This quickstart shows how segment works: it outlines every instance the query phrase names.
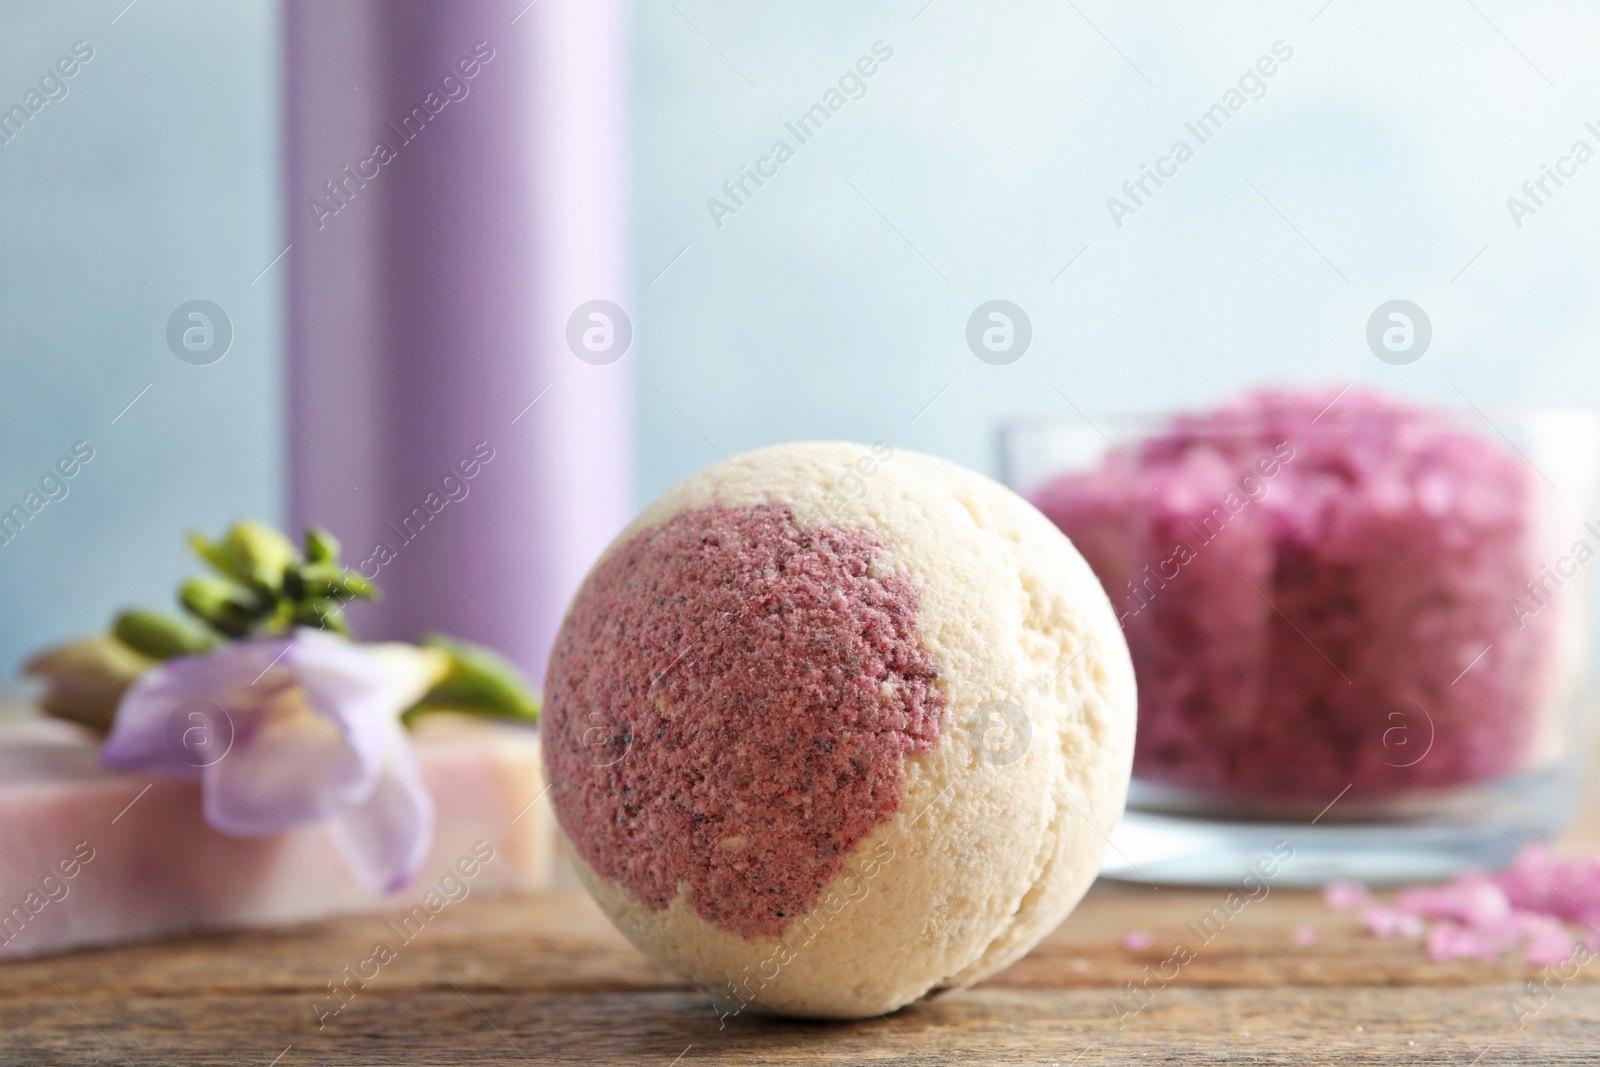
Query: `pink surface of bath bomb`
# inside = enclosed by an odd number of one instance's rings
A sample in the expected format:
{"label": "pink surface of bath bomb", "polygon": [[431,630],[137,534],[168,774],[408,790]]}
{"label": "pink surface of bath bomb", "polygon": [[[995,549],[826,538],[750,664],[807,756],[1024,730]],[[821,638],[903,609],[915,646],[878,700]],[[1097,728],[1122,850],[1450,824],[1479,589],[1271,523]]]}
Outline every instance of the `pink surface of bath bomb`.
{"label": "pink surface of bath bomb", "polygon": [[939,667],[917,643],[918,588],[903,574],[872,575],[871,561],[888,547],[881,532],[799,527],[790,508],[769,503],[751,509],[720,506],[688,510],[637,536],[596,570],[562,634],[551,700],[589,713],[551,723],[552,732],[611,721],[621,724],[598,755],[605,773],[593,774],[594,750],[570,745],[551,754],[564,775],[556,801],[568,824],[582,829],[582,853],[596,869],[656,907],[666,907],[686,881],[698,915],[740,936],[777,936],[812,905],[858,843],[900,807],[899,779],[905,755],[929,752],[938,740],[944,699],[932,684]]}
{"label": "pink surface of bath bomb", "polygon": [[1097,469],[1062,476],[1036,493],[1033,500],[1080,548],[1108,590],[1128,638],[1140,686],[1135,776],[1141,780],[1239,797],[1325,804],[1348,787],[1351,800],[1493,779],[1525,764],[1546,693],[1554,611],[1515,616],[1507,605],[1539,571],[1531,536],[1542,486],[1518,455],[1445,417],[1352,388],[1344,394],[1268,392],[1247,396],[1208,415],[1179,418],[1162,434],[1108,455]]}

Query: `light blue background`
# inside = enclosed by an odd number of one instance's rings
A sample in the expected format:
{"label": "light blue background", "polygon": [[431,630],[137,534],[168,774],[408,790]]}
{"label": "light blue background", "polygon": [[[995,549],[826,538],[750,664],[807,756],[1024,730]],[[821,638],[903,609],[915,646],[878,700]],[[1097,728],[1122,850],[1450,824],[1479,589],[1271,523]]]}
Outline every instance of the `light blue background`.
{"label": "light blue background", "polygon": [[[1504,203],[1534,176],[1600,119],[1600,8],[1577,2],[1314,0],[1217,4],[938,0],[888,4],[738,5],[697,0],[641,0],[635,7],[635,341],[642,496],[742,449],[803,437],[880,438],[996,471],[998,426],[1016,416],[1069,412],[1057,388],[1085,411],[1206,404],[1254,381],[1367,382],[1400,393],[1452,404],[1600,404],[1597,321],[1600,158],[1591,162],[1518,230]],[[251,284],[280,250],[277,53],[286,24],[269,2],[0,3],[0,106],[10,106],[78,38],[97,55],[0,156],[0,349],[5,417],[0,420],[0,505],[9,506],[78,438],[92,442],[97,458],[0,555],[0,667],[7,675],[24,651],[106,621],[118,604],[164,601],[189,566],[179,534],[249,514],[281,518],[282,381],[281,264]],[[1105,205],[1279,39],[1295,57],[1120,230]],[[232,352],[214,367],[187,367],[165,349],[164,322],[176,304],[200,296],[224,306],[237,329]],[[1365,320],[1380,302],[1413,299],[1433,318],[1434,346],[1416,365],[1386,366],[1365,347]],[[1021,304],[1034,324],[1032,349],[1012,366],[986,366],[964,344],[967,316],[993,297]],[[784,129],[879,39],[895,54],[810,142],[799,146]],[[797,155],[719,230],[705,203],[782,136]],[[114,426],[110,421],[147,383],[152,387]]]}
{"label": "light blue background", "polygon": [[[1116,4],[1108,0],[990,3],[915,0],[890,6],[836,3],[758,12],[702,2],[642,6],[639,20],[638,239],[641,369],[687,416],[643,387],[643,486],[657,492],[692,467],[732,453],[776,440],[822,436],[881,438],[994,470],[996,425],[1019,414],[1070,412],[1051,381],[1084,410],[1202,404],[1261,379],[1342,383],[1355,379],[1459,406],[1455,385],[1477,404],[1600,402],[1595,346],[1600,160],[1594,160],[1519,232],[1504,201],[1569,145],[1600,112],[1600,9],[1593,4],[1477,2],[1494,26],[1463,0]],[[895,58],[734,217],[716,229],[705,204],[878,38],[894,46]],[[1295,56],[1136,216],[1114,227],[1106,204],[1280,38]],[[1421,362],[1402,368],[1381,364],[1364,345],[1365,321],[1378,304],[1400,296],[1418,302],[1433,318],[1434,345]],[[985,366],[967,350],[962,332],[973,308],[992,297],[1018,302],[1034,323],[1033,349],[1013,366]],[[1336,268],[1344,280],[1246,182],[1248,178]],[[650,280],[687,242],[691,250],[657,282]],[[913,424],[911,420],[949,382],[952,387]],[[1553,89],[1496,27],[1556,83]]]}
{"label": "light blue background", "polygon": [[[282,248],[279,217],[277,50],[280,16],[265,2],[213,4],[159,0],[82,0],[47,4],[10,0],[0,7],[0,108],[16,103],[78,39],[94,47],[94,57],[70,80],[67,98],[48,104],[0,153],[0,352],[4,417],[0,419],[0,507],[9,508],[79,439],[91,443],[96,456],[71,482],[68,497],[46,506],[0,554],[0,673],[14,684],[15,663],[42,644],[106,625],[117,606],[135,602],[168,605],[177,579],[192,568],[180,536],[186,528],[217,529],[237,515],[280,519],[283,421],[265,398],[281,406],[280,267],[251,283]],[[214,366],[196,367],[178,361],[165,344],[166,319],[177,305],[199,297],[223,306],[236,329],[232,350]],[[148,384],[150,389],[118,419],[118,413]]]}

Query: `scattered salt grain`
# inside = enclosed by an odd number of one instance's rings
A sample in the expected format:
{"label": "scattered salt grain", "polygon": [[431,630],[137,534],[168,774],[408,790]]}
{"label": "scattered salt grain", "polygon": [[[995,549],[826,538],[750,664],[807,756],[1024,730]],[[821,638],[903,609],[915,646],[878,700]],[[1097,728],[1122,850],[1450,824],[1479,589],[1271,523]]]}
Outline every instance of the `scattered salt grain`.
{"label": "scattered salt grain", "polygon": [[1435,924],[1428,932],[1425,944],[1430,960],[1441,962],[1457,959],[1492,959],[1498,957],[1520,940],[1521,932],[1517,923],[1507,918],[1476,925],[1467,925],[1447,920]]}
{"label": "scattered salt grain", "polygon": [[1505,893],[1487,877],[1479,874],[1466,874],[1449,883],[1439,886],[1407,888],[1397,894],[1394,905],[1397,910],[1426,918],[1450,919],[1471,927],[1482,927],[1499,923],[1511,913],[1511,906]]}
{"label": "scattered salt grain", "polygon": [[1125,949],[1131,951],[1141,951],[1148,950],[1152,945],[1152,939],[1149,934],[1142,931],[1129,931],[1122,936],[1121,943]]}
{"label": "scattered salt grain", "polygon": [[[1570,960],[1582,944],[1600,952],[1600,855],[1570,860],[1558,859],[1542,848],[1530,845],[1512,867],[1493,875],[1466,873],[1447,883],[1401,889],[1389,905],[1370,904],[1370,894],[1359,882],[1330,882],[1324,889],[1324,902],[1335,911],[1360,910],[1362,921],[1371,934],[1382,938],[1413,937],[1423,933],[1426,920],[1435,920],[1427,930],[1424,945],[1430,959],[1441,962],[1462,959],[1493,960],[1525,939],[1525,959],[1535,967],[1552,967]],[[1589,928],[1581,943],[1569,929],[1568,923]]]}
{"label": "scattered salt grain", "polygon": [[1494,880],[1515,908],[1553,916],[1564,921],[1592,927],[1600,923],[1600,855],[1572,860],[1559,860],[1542,847],[1530,846],[1514,866],[1494,876]]}
{"label": "scattered salt grain", "polygon": [[1527,961],[1532,965],[1540,967],[1552,967],[1563,963],[1571,957],[1577,948],[1577,942],[1558,919],[1546,916],[1534,916],[1521,913],[1528,916],[1524,926],[1528,939],[1526,954]]}
{"label": "scattered salt grain", "polygon": [[1360,882],[1347,880],[1333,880],[1326,884],[1323,891],[1324,900],[1328,907],[1339,912],[1355,911],[1370,903],[1370,893],[1366,886]]}
{"label": "scattered salt grain", "polygon": [[1298,946],[1307,947],[1317,944],[1320,940],[1320,932],[1314,927],[1302,924],[1295,927],[1292,933],[1293,943]]}
{"label": "scattered salt grain", "polygon": [[1420,918],[1387,906],[1374,905],[1364,908],[1361,914],[1363,923],[1371,933],[1380,938],[1413,937],[1422,934],[1424,924]]}

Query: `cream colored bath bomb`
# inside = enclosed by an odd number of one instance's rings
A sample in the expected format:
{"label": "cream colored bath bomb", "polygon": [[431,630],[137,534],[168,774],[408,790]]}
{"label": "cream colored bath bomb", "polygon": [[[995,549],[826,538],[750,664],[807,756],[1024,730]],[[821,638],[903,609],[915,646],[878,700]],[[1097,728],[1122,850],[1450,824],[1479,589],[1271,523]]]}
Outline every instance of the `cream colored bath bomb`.
{"label": "cream colored bath bomb", "polygon": [[807,442],[752,452],[691,477],[648,507],[605,551],[574,598],[549,661],[543,731],[553,804],[581,879],[624,934],[646,954],[707,990],[723,1013],[751,1011],[820,1018],[876,1017],[938,990],[966,987],[1023,956],[1070,911],[1093,879],[1125,801],[1134,735],[1135,685],[1128,652],[1107,597],[1073,545],[1031,505],[1001,486],[956,464],[884,446]]}

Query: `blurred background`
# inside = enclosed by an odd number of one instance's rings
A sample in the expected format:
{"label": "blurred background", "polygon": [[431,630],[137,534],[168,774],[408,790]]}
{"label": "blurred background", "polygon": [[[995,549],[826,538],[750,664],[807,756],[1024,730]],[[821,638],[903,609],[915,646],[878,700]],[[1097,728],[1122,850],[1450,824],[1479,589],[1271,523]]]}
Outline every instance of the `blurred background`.
{"label": "blurred background", "polygon": [[[511,460],[485,468],[466,499],[437,515],[428,542],[459,556],[498,537],[488,561],[561,559],[493,604],[493,574],[463,570],[451,628],[542,666],[549,623],[513,619],[525,594],[548,616],[629,511],[686,475],[752,447],[802,438],[881,439],[999,473],[999,427],[1018,417],[1209,404],[1259,382],[1357,383],[1448,405],[1600,405],[1595,236],[1600,219],[1600,7],[1569,2],[1310,0],[1213,4],[924,0],[866,5],[552,0],[468,4],[415,84],[375,85],[361,25],[284,0],[70,0],[50,4],[0,3],[0,218],[0,344],[6,405],[0,424],[0,510],[23,504],[60,460],[87,445],[93,456],[0,549],[0,669],[10,685],[29,650],[101,625],[124,604],[168,605],[175,582],[195,569],[180,536],[245,517],[329,523],[346,541],[351,565],[367,557],[378,517],[396,521],[481,437]],[[465,293],[530,303],[529,320],[510,342],[429,340],[434,365],[471,367],[463,394],[499,389],[493,369],[528,359],[527,392],[499,398],[512,422],[481,433],[454,407],[430,448],[389,461],[374,445],[428,434],[384,419],[404,390],[450,391],[368,353],[341,379],[340,353],[412,335],[424,278],[307,339],[293,327],[340,317],[355,299],[340,282],[425,255],[435,238],[461,255],[441,265]],[[348,204],[313,248],[306,191],[339,174],[316,155],[344,115],[401,120],[383,101],[417,99],[480,40],[495,50],[464,99]],[[1432,338],[1418,359],[1391,364],[1368,346],[1368,318],[1397,298],[1423,310]],[[586,300],[611,301],[632,333],[620,358],[598,365],[567,342],[568,317]],[[1032,336],[1019,359],[981,360],[968,342],[968,320],[991,299],[1014,303]],[[232,334],[220,359],[183,359],[168,322],[196,299],[216,305]],[[417,615],[451,598],[421,579],[445,558],[416,551],[383,566],[380,585],[416,589]],[[542,35],[585,18],[587,49],[567,70]],[[536,122],[539,101],[582,113],[593,128],[551,130]],[[532,131],[492,136],[495,107],[521,99]],[[372,139],[359,120],[327,158],[356,164]],[[404,227],[437,204],[450,220],[439,238]],[[597,248],[600,273],[568,286],[562,269]],[[524,188],[543,206],[521,219],[498,215]],[[493,153],[509,143],[519,161],[496,186]],[[410,625],[376,616],[363,632],[382,637]],[[458,188],[421,188],[432,167]],[[581,170],[619,170],[614,190]]]}

